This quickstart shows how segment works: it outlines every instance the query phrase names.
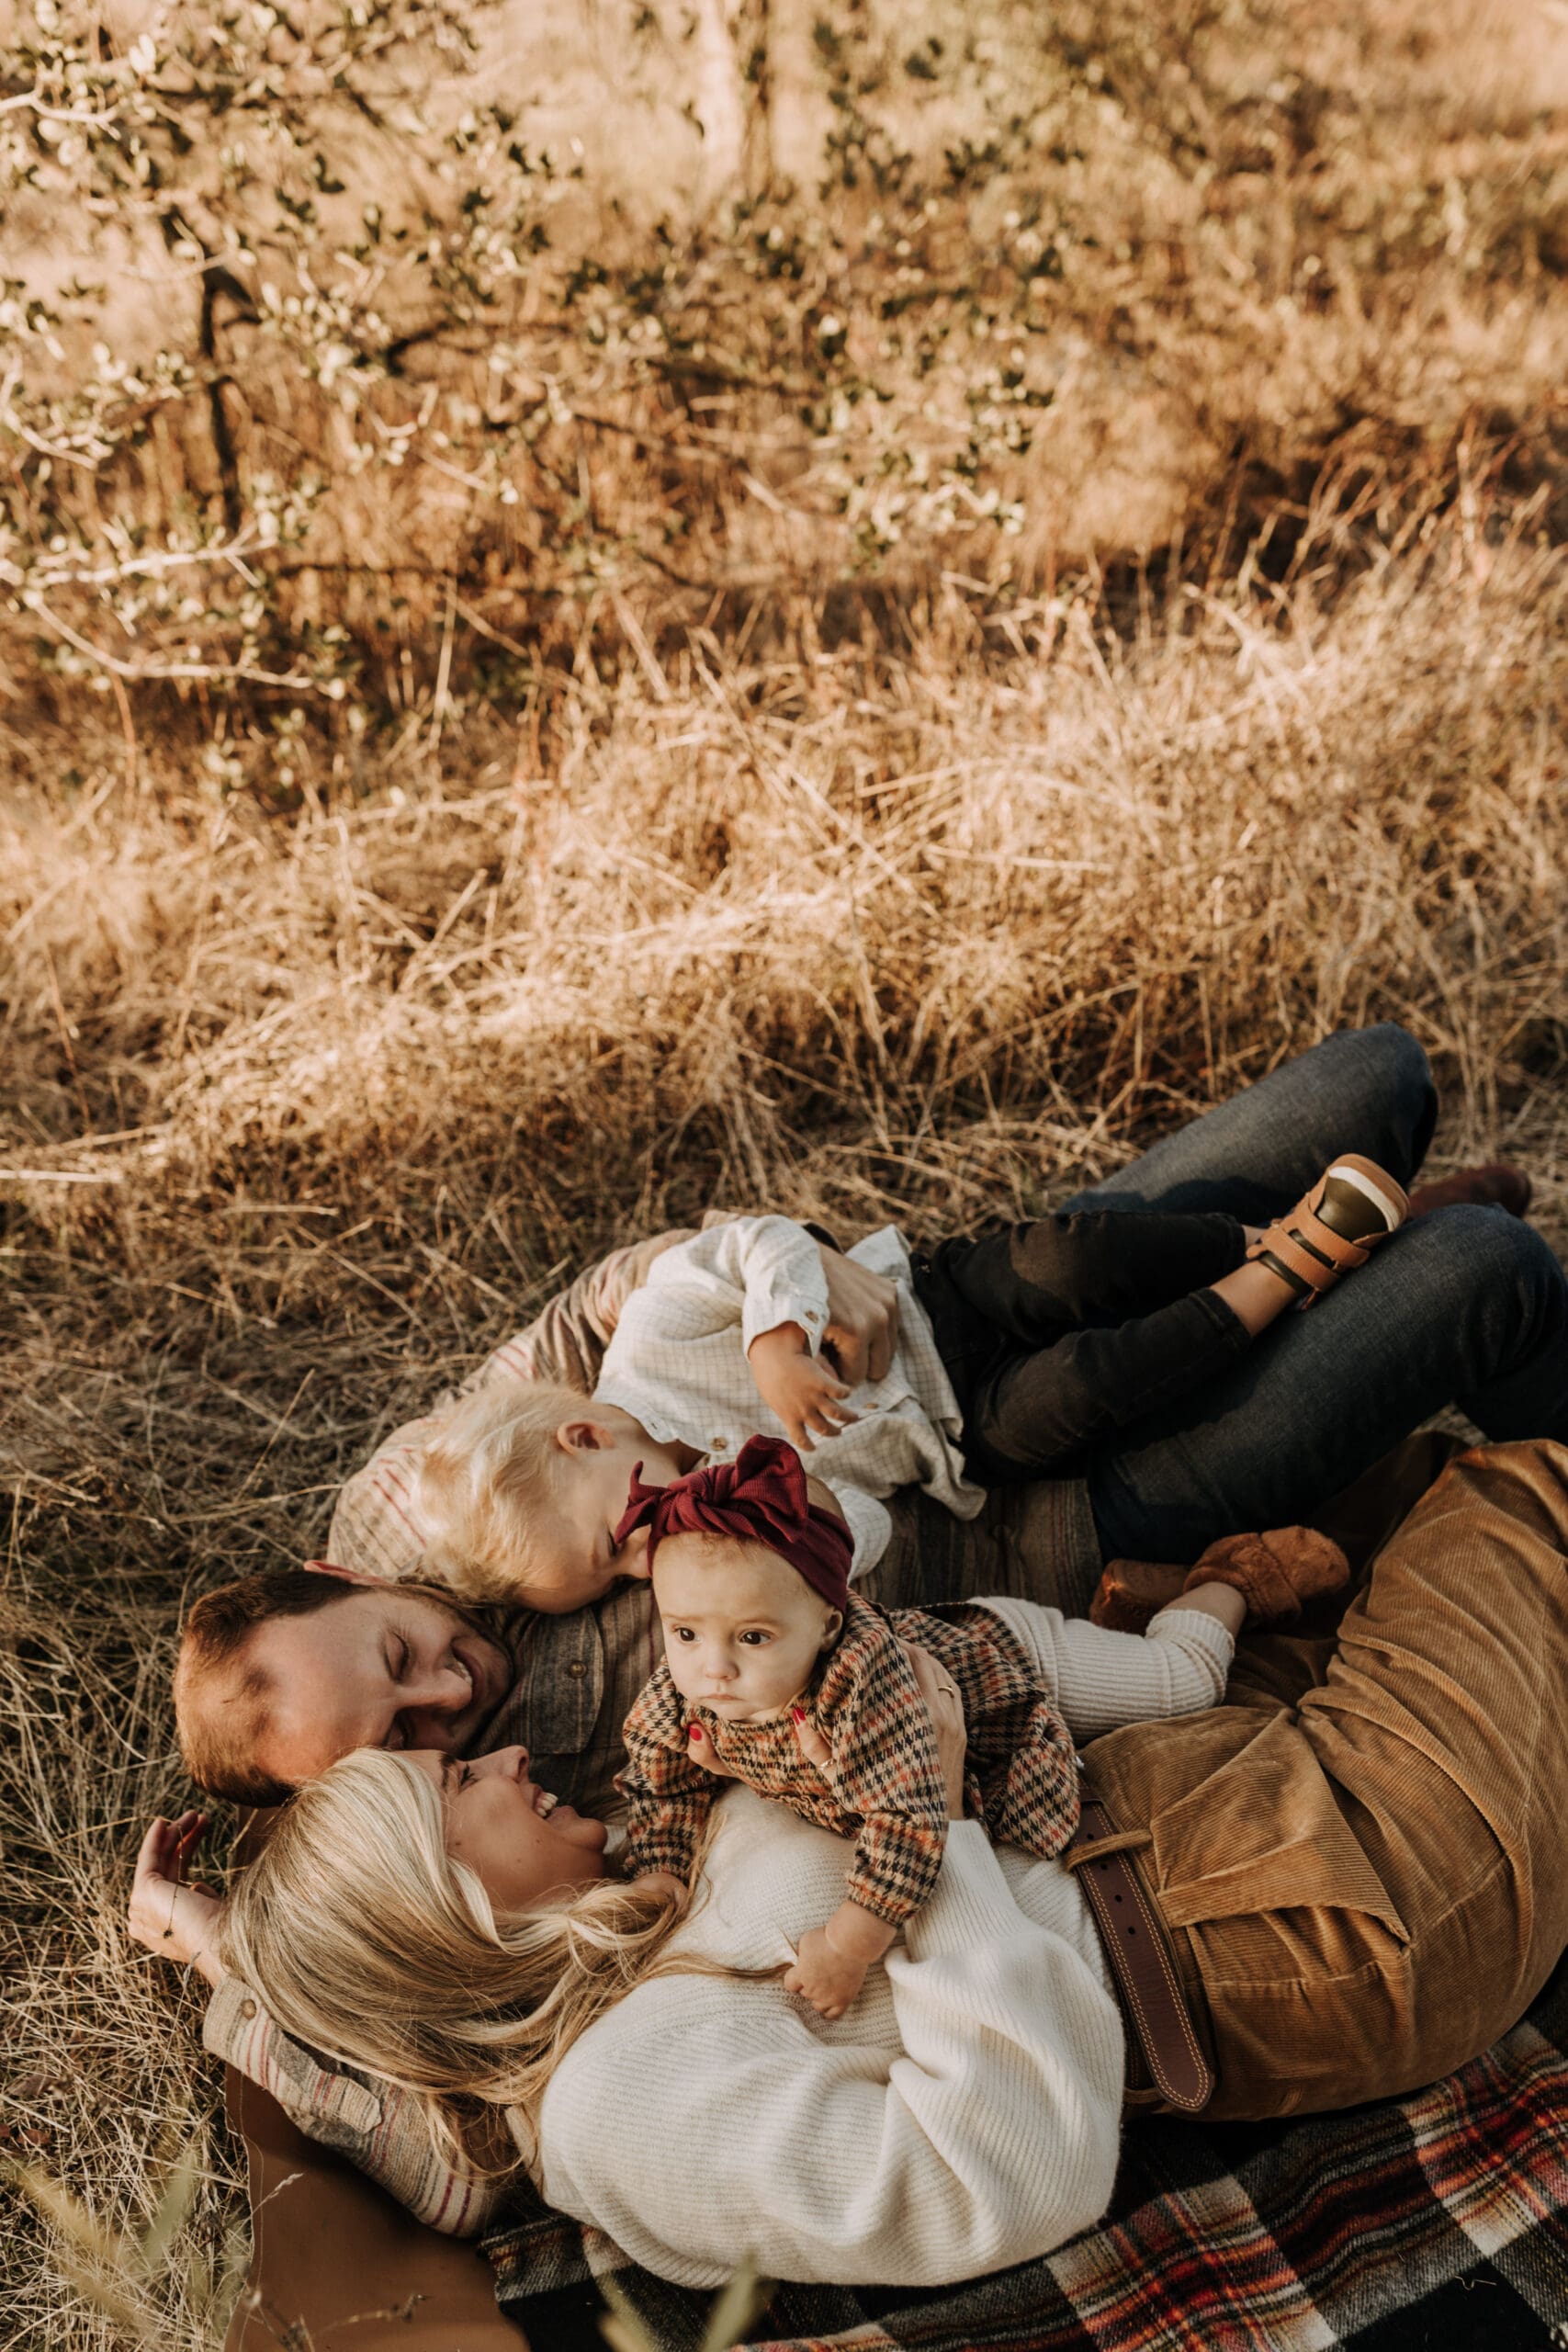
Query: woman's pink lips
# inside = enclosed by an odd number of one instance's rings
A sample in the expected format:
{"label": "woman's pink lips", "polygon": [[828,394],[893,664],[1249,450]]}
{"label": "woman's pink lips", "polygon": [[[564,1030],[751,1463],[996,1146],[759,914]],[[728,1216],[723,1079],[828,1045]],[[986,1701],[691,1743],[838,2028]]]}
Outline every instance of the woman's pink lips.
{"label": "woman's pink lips", "polygon": [[536,1784],[524,1782],[529,1792],[532,1808],[537,1817],[544,1821],[551,1821],[561,1815],[573,1813],[574,1809],[563,1800],[557,1799],[547,1811],[542,1808],[542,1800],[552,1793],[540,1789]]}

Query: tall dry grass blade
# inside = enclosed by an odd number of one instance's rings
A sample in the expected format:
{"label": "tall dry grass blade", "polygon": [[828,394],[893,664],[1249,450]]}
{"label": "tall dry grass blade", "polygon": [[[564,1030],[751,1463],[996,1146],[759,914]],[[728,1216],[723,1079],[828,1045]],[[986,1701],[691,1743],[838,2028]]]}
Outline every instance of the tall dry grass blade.
{"label": "tall dry grass blade", "polygon": [[[728,2352],[741,2340],[765,2307],[773,2290],[772,2283],[761,2278],[754,2265],[747,2259],[715,2298],[702,2337],[700,2352]],[[614,2352],[667,2352],[613,2277],[606,2277],[596,2283],[610,2310],[600,2317],[599,2327]]]}
{"label": "tall dry grass blade", "polygon": [[615,2279],[607,2277],[595,2283],[609,2309],[599,2316],[598,2325],[612,2352],[665,2352],[665,2347],[659,2344]]}
{"label": "tall dry grass blade", "polygon": [[773,2290],[773,2282],[761,2278],[753,2262],[747,2258],[715,2300],[702,2339],[701,2352],[730,2352],[730,2347],[741,2341],[766,2307]]}
{"label": "tall dry grass blade", "polygon": [[191,2211],[202,2169],[196,2141],[187,2142],[175,2154],[151,2224],[141,2239],[138,2250],[142,2267],[151,2276],[157,2275]]}
{"label": "tall dry grass blade", "polygon": [[55,2256],[61,2269],[82,2296],[147,2352],[161,2352],[164,2342],[161,2313],[146,2292],[143,2268],[136,2243],[96,2219],[78,2199],[39,2167],[6,2162],[0,2164],[0,2173],[29,2201],[63,2241]]}

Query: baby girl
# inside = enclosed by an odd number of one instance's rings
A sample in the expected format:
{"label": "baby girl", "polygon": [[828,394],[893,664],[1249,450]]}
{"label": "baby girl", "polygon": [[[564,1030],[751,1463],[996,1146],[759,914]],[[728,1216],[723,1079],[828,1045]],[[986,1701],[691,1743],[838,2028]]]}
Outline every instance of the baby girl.
{"label": "baby girl", "polygon": [[615,1540],[646,1527],[649,1566],[666,1652],[624,1725],[628,1764],[618,1783],[629,1804],[627,1869],[634,1877],[663,1879],[683,1894],[718,1778],[693,1757],[694,1739],[728,1775],[855,1842],[843,1902],[825,1924],[806,1933],[786,1982],[829,2019],[841,2016],[903,1924],[931,1894],[942,1862],[948,1813],[934,1737],[906,1643],[931,1652],[957,1686],[967,1729],[966,1808],[998,1838],[1051,1857],[1072,1838],[1079,1811],[1077,1758],[1055,1685],[1070,1679],[1104,1707],[1100,1684],[1128,1679],[1144,1690],[1125,1715],[1190,1713],[1217,1702],[1247,1606],[1242,1591],[1193,1571],[1194,1584],[1140,1636],[1103,1630],[1020,1601],[886,1612],[851,1593],[852,1540],[841,1519],[811,1502],[800,1457],[782,1440],[750,1438],[734,1460],[647,1488],[637,1476]]}

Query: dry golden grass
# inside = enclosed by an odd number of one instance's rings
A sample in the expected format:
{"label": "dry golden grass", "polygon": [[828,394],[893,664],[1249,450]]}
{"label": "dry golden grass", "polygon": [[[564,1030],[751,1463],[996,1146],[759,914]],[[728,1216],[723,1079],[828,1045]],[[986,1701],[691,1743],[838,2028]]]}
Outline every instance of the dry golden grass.
{"label": "dry golden grass", "polygon": [[[6,1380],[0,1430],[13,1502],[0,1624],[6,1879],[4,2153],[46,2165],[107,2224],[143,2236],[187,2143],[201,2177],[175,2240],[117,2319],[95,2303],[64,2234],[17,2211],[0,2259],[0,2339],[53,2352],[136,2342],[209,2352],[243,2252],[243,2211],[190,1999],[125,1946],[119,1913],[141,1820],[183,1802],[164,1693],[179,1610],[195,1589],[320,1546],[335,1484],[389,1427],[602,1247],[720,1198],[942,1227],[1045,1198],[1342,1023],[1400,1017],[1432,1048],[1447,1094],[1443,1154],[1507,1147],[1530,1165],[1548,1231],[1568,1228],[1568,677],[1561,536],[1562,176],[1539,14],[1382,9],[1352,39],[1300,10],[1245,20],[1251,60],[1272,21],[1283,75],[1314,60],[1365,141],[1215,181],[1208,198],[1106,109],[1063,200],[1138,216],[1069,293],[1089,328],[1028,502],[1028,562],[992,594],[1021,543],[978,533],[955,580],[932,564],[845,591],[836,551],[753,495],[701,506],[694,558],[705,586],[749,580],[763,597],[596,596],[531,616],[525,664],[462,626],[452,647],[406,616],[380,720],[298,724],[274,707],[125,700],[27,680],[5,709],[0,808],[0,1175]],[[619,443],[597,492],[630,543],[674,491]],[[1326,207],[1332,296],[1278,305]],[[838,296],[868,334],[874,277]]]}
{"label": "dry golden grass", "polygon": [[[563,694],[543,775],[498,713],[475,708],[433,755],[417,732],[356,774],[295,743],[296,812],[267,814],[278,755],[258,732],[248,790],[204,778],[196,744],[143,741],[132,787],[115,740],[40,728],[17,754],[0,860],[12,959],[6,1148],[9,1220],[6,1446],[16,1484],[6,1598],[8,1885],[14,1899],[10,2118],[49,2132],[48,2160],[102,2212],[141,2227],[157,2197],[156,2153],[208,2118],[215,2086],[188,2048],[197,2012],[125,1947],[118,1915],[138,1820],[181,1799],[164,1693],[175,1622],[189,1590],[320,1544],[333,1484],[386,1427],[523,1316],[565,1266],[715,1196],[818,1208],[849,1227],[897,1210],[934,1226],[1041,1201],[1071,1164],[1106,1165],[1136,1130],[1186,1114],[1335,1025],[1393,1013],[1430,1043],[1450,1093],[1447,1148],[1509,1143],[1531,1164],[1551,1227],[1568,1205],[1568,1128],[1559,1091],[1568,988],[1562,583],[1554,556],[1506,547],[1485,565],[1456,529],[1337,603],[1261,625],[1228,603],[1181,602],[1122,650],[1068,618],[1045,660],[988,664],[933,638],[900,664],[856,653],[751,671],[706,646]],[[114,2336],[22,2232],[14,2239],[4,2317],[20,2341],[77,2346]],[[170,2267],[164,2343],[202,2343],[203,2280],[235,2229],[225,2151]]]}

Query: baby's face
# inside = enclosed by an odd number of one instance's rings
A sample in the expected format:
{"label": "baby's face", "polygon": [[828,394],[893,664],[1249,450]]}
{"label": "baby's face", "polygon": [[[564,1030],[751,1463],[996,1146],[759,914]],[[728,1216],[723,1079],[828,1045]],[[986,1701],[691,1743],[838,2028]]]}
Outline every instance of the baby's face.
{"label": "baby's face", "polygon": [[667,1660],[678,1691],[724,1721],[759,1721],[780,1713],[805,1689],[821,1650],[835,1639],[843,1621],[787,1563],[763,1545],[709,1536],[684,1534],[665,1538],[657,1551],[653,1572],[654,1593],[662,1622]]}

